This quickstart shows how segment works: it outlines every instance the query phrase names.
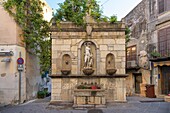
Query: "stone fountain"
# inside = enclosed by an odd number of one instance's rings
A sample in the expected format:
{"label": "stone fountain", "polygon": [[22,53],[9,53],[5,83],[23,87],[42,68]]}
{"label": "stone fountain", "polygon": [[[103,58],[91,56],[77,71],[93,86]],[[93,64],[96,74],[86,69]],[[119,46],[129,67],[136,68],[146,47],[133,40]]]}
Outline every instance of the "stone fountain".
{"label": "stone fountain", "polygon": [[74,23],[68,22],[61,22],[59,30],[56,25],[57,24],[53,24],[51,28],[52,34],[51,36],[52,40],[52,76],[51,74],[52,82],[52,89],[51,102],[69,102],[73,103],[73,107],[95,106],[102,107],[106,106],[106,102],[126,102],[126,94],[125,77],[128,77],[125,73],[125,26],[123,22],[119,22],[112,24],[107,22],[103,22],[99,23],[92,21],[87,15],[86,20],[87,18],[86,28],[80,26],[76,26]]}

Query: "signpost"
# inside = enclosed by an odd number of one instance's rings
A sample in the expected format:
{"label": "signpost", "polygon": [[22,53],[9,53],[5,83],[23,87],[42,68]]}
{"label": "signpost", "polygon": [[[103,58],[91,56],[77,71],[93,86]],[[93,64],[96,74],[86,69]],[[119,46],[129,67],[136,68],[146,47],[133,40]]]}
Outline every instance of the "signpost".
{"label": "signpost", "polygon": [[17,59],[17,63],[19,64],[23,64],[24,63],[24,59],[20,57],[20,58]]}
{"label": "signpost", "polygon": [[18,67],[18,71],[23,71],[24,69],[23,65],[24,63],[23,57],[22,59],[21,57],[17,59]]}
{"label": "signpost", "polygon": [[18,64],[17,68],[19,72],[19,105],[21,102],[21,73],[24,69],[23,63],[24,65],[24,60],[25,59],[21,58],[21,53],[20,51],[20,56],[17,60],[17,64]]}

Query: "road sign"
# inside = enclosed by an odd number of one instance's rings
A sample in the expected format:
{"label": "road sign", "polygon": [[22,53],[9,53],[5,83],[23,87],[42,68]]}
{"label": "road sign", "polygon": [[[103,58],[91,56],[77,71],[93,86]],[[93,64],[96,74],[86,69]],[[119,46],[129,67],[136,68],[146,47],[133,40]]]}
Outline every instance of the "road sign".
{"label": "road sign", "polygon": [[17,61],[18,64],[23,64],[24,63],[24,59],[22,58],[18,58]]}
{"label": "road sign", "polygon": [[18,64],[18,69],[17,67],[18,71],[23,71],[24,69],[24,68],[23,64]]}

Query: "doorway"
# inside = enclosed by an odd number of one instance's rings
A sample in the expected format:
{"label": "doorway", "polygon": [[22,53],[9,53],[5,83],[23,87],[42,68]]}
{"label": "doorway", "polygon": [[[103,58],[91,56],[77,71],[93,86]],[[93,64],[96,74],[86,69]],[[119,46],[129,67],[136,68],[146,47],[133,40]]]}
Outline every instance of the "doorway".
{"label": "doorway", "polygon": [[140,89],[140,85],[142,82],[142,73],[133,73],[134,77],[135,91],[135,93],[140,94],[141,90]]}
{"label": "doorway", "polygon": [[161,84],[162,94],[166,94],[166,95],[170,93],[170,67],[168,66],[164,66],[162,67],[161,68],[162,75],[161,78]]}

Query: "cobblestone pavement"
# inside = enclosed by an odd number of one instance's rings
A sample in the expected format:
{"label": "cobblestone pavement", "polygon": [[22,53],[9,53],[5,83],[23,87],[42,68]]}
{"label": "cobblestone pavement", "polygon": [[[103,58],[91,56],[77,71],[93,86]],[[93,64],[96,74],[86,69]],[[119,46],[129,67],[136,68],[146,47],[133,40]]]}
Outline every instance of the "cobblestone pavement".
{"label": "cobblestone pavement", "polygon": [[97,109],[93,109],[87,110],[89,109],[79,110],[75,110],[69,107],[67,108],[60,108],[57,106],[53,106],[49,105],[49,100],[47,99],[41,100],[37,100],[33,102],[27,103],[21,105],[13,106],[0,107],[0,113],[170,113],[170,103],[162,102],[158,99],[150,99],[138,97],[129,97],[127,98],[128,102],[126,103],[114,103],[107,105],[107,108]]}

